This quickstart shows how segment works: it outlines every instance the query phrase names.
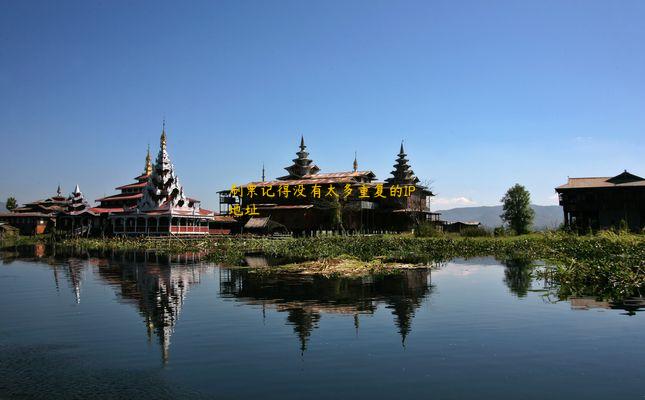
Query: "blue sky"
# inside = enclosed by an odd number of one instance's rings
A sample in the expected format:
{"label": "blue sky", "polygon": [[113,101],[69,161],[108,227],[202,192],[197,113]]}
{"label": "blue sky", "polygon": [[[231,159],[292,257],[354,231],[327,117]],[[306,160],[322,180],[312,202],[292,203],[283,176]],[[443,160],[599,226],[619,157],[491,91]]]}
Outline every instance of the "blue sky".
{"label": "blue sky", "polygon": [[201,199],[206,207],[217,208],[217,190],[259,178],[263,162],[270,178],[280,176],[293,157],[302,133],[313,158],[324,172],[350,170],[355,149],[358,153],[360,169],[371,169],[383,180],[391,170],[402,139],[418,177],[431,180],[437,196],[433,209],[497,204],[506,189],[518,181],[528,187],[536,204],[555,204],[553,188],[572,176],[609,176],[626,169],[645,176],[645,2],[639,1],[288,1],[129,2],[113,1],[0,1],[0,201],[13,194],[21,203],[51,195],[59,182],[68,193],[76,183],[93,200],[141,173],[147,144],[156,155],[162,118],[166,117],[170,154],[187,194]]}

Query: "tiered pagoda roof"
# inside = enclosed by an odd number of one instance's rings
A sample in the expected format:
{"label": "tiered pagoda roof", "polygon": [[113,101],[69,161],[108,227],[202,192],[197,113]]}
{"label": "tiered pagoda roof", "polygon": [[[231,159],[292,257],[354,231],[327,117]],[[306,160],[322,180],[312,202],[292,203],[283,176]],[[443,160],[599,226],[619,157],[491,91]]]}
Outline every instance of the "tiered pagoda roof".
{"label": "tiered pagoda roof", "polygon": [[387,183],[396,184],[415,185],[419,183],[419,179],[415,176],[413,171],[408,164],[409,161],[406,157],[407,155],[404,150],[403,143],[401,143],[400,151],[398,155],[394,169],[391,173],[393,176],[385,180]]}
{"label": "tiered pagoda roof", "polygon": [[68,198],[68,205],[67,212],[71,214],[78,214],[83,212],[89,209],[89,204],[85,199],[77,184],[74,191]]}
{"label": "tiered pagoda roof", "polygon": [[68,198],[62,195],[62,191],[59,184],[55,195],[49,198],[43,200],[39,200],[24,204],[23,206],[15,208],[11,212],[13,213],[28,214],[41,214],[46,215],[58,213],[67,209],[69,202]]}
{"label": "tiered pagoda roof", "polygon": [[316,175],[320,170],[309,157],[309,153],[306,151],[306,147],[303,136],[301,136],[300,151],[297,152],[297,158],[293,159],[293,165],[284,168],[289,174],[285,176],[278,178],[278,180],[286,180],[301,179],[306,176]]}
{"label": "tiered pagoda roof", "polygon": [[298,157],[294,159],[292,165],[285,168],[290,174],[271,181],[264,181],[264,167],[261,182],[251,182],[243,186],[253,185],[257,187],[287,185],[291,186],[304,185],[312,185],[317,184],[322,185],[326,184],[363,183],[369,183],[376,179],[375,174],[371,171],[367,170],[363,171],[358,171],[358,163],[356,157],[354,158],[352,171],[325,173],[320,173],[320,168],[314,164],[312,160],[308,158],[309,154],[306,150],[306,146],[304,142],[304,138],[301,135],[300,150],[296,153]]}
{"label": "tiered pagoda roof", "polygon": [[[161,208],[188,207],[188,199],[185,195],[181,183],[175,173],[174,166],[171,161],[166,146],[165,125],[162,129],[160,141],[160,149],[154,166],[146,184],[143,190],[143,195],[136,207],[142,211],[149,211],[156,210]],[[193,203],[199,209],[198,203]]]}
{"label": "tiered pagoda roof", "polygon": [[104,213],[119,211],[130,208],[134,208],[143,195],[142,192],[146,185],[149,177],[152,171],[152,166],[150,152],[148,147],[143,173],[134,178],[135,182],[114,188],[121,193],[101,198],[95,200],[100,203],[100,206],[93,209],[95,212]]}

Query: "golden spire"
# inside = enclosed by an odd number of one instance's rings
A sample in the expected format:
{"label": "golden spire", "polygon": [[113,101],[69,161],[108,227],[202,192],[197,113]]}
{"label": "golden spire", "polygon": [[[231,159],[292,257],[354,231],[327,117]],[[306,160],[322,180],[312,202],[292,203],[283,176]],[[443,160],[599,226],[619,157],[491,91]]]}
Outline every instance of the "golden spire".
{"label": "golden spire", "polygon": [[152,165],[151,163],[150,148],[148,144],[147,154],[146,156],[145,163],[144,174],[146,175],[150,175],[152,172]]}
{"label": "golden spire", "polygon": [[160,140],[160,142],[162,149],[166,147],[166,141],[165,124],[165,120],[164,118],[162,125],[162,132]]}

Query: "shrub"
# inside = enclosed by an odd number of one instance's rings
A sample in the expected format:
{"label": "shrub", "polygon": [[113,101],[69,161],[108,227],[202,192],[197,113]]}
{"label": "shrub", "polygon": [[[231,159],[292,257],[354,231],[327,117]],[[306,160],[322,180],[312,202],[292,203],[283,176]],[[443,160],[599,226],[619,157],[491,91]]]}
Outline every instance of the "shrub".
{"label": "shrub", "polygon": [[436,237],[442,235],[442,230],[437,229],[435,225],[429,222],[420,223],[414,233],[416,237]]}
{"label": "shrub", "polygon": [[484,228],[482,227],[466,227],[468,228],[464,228],[461,232],[460,235],[464,237],[486,237],[491,236],[490,232]]}
{"label": "shrub", "polygon": [[494,228],[493,233],[494,236],[499,237],[507,236],[509,234],[504,226],[499,226]]}

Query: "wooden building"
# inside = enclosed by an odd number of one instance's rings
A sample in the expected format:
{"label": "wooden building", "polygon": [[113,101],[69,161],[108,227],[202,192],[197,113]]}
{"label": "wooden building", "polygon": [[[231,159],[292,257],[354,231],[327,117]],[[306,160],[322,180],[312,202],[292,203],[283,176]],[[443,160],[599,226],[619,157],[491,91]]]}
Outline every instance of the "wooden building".
{"label": "wooden building", "polygon": [[39,200],[28,203],[16,208],[9,212],[0,213],[0,221],[5,222],[18,229],[21,235],[38,235],[52,232],[55,228],[58,213],[67,209],[70,199],[62,195],[60,184],[55,195],[43,200]]}
{"label": "wooden building", "polygon": [[[370,170],[360,170],[355,156],[352,171],[322,173],[310,157],[302,137],[293,164],[285,168],[288,174],[271,181],[262,180],[258,182],[252,182],[220,192],[220,213],[233,216],[245,224],[250,218],[267,218],[285,227],[294,235],[310,235],[321,232],[378,233],[409,231],[418,223],[424,221],[438,221],[438,214],[430,212],[428,202],[433,193],[421,184],[409,165],[402,144],[391,177],[383,182],[376,181],[376,175]],[[404,196],[390,196],[391,192],[401,194],[404,188],[406,192]]]}
{"label": "wooden building", "polygon": [[59,212],[57,217],[56,232],[58,234],[78,236],[96,236],[104,232],[105,220],[100,213],[94,210],[85,199],[78,185],[76,185],[75,189],[68,198],[68,204],[66,209]]}
{"label": "wooden building", "polygon": [[579,231],[584,231],[590,229],[606,229],[620,226],[623,220],[631,231],[641,232],[645,227],[645,179],[625,171],[613,177],[597,177],[569,178],[566,184],[559,186],[555,189],[559,196],[559,203],[563,208],[565,225]]}
{"label": "wooden building", "polygon": [[456,221],[452,222],[446,222],[443,226],[443,230],[446,232],[457,233],[461,233],[468,229],[475,229],[480,227],[481,223],[477,221]]}

